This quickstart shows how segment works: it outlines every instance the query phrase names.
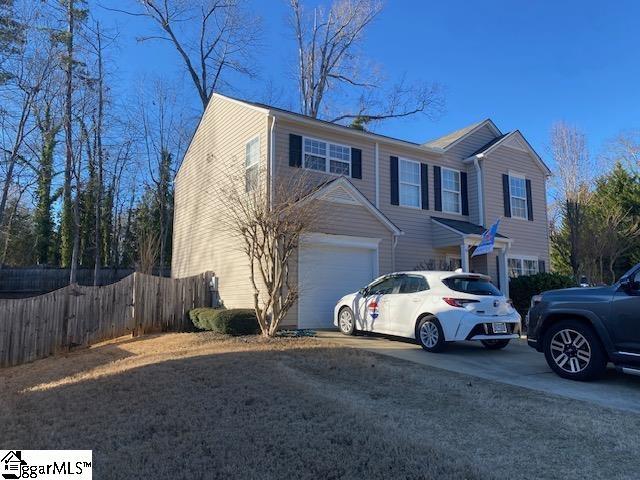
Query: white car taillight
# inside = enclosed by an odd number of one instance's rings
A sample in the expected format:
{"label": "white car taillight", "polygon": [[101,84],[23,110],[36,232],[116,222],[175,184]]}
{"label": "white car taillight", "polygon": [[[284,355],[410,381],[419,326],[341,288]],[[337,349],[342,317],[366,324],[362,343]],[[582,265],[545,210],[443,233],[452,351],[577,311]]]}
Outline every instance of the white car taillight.
{"label": "white car taillight", "polygon": [[478,300],[470,299],[466,299],[447,297],[443,297],[443,301],[444,301],[451,306],[457,307],[460,308],[464,308],[467,304],[472,303],[476,303],[480,302]]}

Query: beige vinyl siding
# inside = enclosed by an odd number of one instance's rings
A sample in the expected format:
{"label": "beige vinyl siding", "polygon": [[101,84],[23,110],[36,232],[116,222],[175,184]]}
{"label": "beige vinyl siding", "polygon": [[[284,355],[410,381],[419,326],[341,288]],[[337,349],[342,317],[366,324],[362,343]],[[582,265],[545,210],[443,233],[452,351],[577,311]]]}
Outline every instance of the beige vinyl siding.
{"label": "beige vinyl siding", "polygon": [[[462,235],[454,232],[442,226],[435,223],[432,223],[431,229],[432,233],[431,237],[434,248],[447,247],[453,245],[458,245],[462,243]],[[460,250],[458,247],[457,253],[459,256]]]}
{"label": "beige vinyl siding", "polygon": [[318,184],[336,178],[336,175],[324,173],[317,171],[289,166],[289,135],[293,134],[350,147],[362,150],[362,179],[348,178],[359,191],[365,195],[370,202],[375,203],[375,182],[374,153],[374,143],[358,138],[354,138],[347,134],[338,134],[319,124],[318,127],[300,124],[283,118],[278,118],[275,130],[275,177],[303,174],[311,178],[312,184]]}
{"label": "beige vinyl siding", "polygon": [[[381,275],[392,271],[392,232],[365,208],[358,205],[341,204],[317,200],[318,216],[313,231],[323,233],[337,235],[343,235],[381,239],[378,248],[378,273]],[[289,312],[283,323],[283,327],[291,327],[297,325],[297,303]],[[298,280],[297,255],[290,264],[290,278],[291,284],[296,285]],[[309,294],[307,291],[301,294]]]}
{"label": "beige vinyl siding", "polygon": [[[411,269],[424,260],[441,258],[444,252],[433,243],[433,231],[436,226],[431,220],[431,216],[463,220],[478,223],[478,215],[476,176],[473,165],[464,164],[462,160],[492,140],[495,136],[489,128],[485,126],[469,137],[462,140],[443,155],[437,155],[426,152],[417,156],[415,152],[385,145],[380,145],[380,210],[404,231],[404,235],[399,237],[396,249],[396,270],[406,270]],[[428,164],[429,210],[423,210],[390,204],[390,156],[398,156]],[[469,216],[444,212],[435,210],[435,198],[433,165],[467,172],[469,212]],[[455,245],[459,245],[463,239],[459,236],[455,241]]]}
{"label": "beige vinyl siding", "polygon": [[[442,257],[444,251],[435,249],[432,239],[433,224],[430,218],[436,216],[470,221],[474,223],[480,223],[477,200],[476,174],[473,165],[465,164],[461,161],[489,142],[496,136],[488,126],[484,126],[468,137],[462,140],[443,155],[385,143],[383,138],[379,140],[379,209],[404,232],[398,239],[395,257],[395,270],[404,270],[413,268],[423,260]],[[313,183],[319,183],[335,178],[335,176],[309,170],[303,170],[289,166],[289,134],[294,134],[358,148],[362,150],[362,180],[350,178],[351,182],[374,204],[376,183],[375,174],[375,141],[335,132],[323,125],[311,126],[279,117],[276,126],[276,176],[287,176],[304,171],[304,175],[311,177]],[[429,209],[425,210],[401,206],[390,205],[390,155],[428,164]],[[469,216],[434,211],[435,203],[433,169],[434,165],[466,172],[468,185]],[[462,240],[458,238],[456,245]]]}
{"label": "beige vinyl siding", "polygon": [[[497,136],[489,126],[485,125],[449,149],[446,154],[446,157],[451,159],[456,163],[467,158],[472,154],[490,142]],[[480,225],[483,223],[480,217],[479,206],[477,199],[478,190],[476,170],[473,164],[470,164],[464,164],[464,167],[458,169],[467,171],[469,206],[469,216],[468,221]]]}
{"label": "beige vinyl siding", "polygon": [[[483,166],[486,202],[487,222],[492,223],[498,218],[502,218],[500,225],[500,233],[514,240],[508,255],[526,255],[535,256],[544,261],[549,269],[549,251],[548,228],[546,196],[546,177],[536,161],[527,152],[504,146],[498,146],[483,162]],[[509,171],[523,175],[531,181],[532,199],[534,221],[517,218],[503,218],[504,214],[502,175],[510,173]]]}
{"label": "beige vinyl siding", "polygon": [[208,106],[188,150],[175,182],[175,206],[173,240],[172,273],[174,277],[185,277],[209,270],[214,272],[220,279],[219,285],[221,298],[227,307],[251,307],[253,303],[249,278],[248,258],[240,249],[238,240],[222,227],[220,216],[221,204],[220,188],[228,183],[229,175],[243,179],[246,143],[256,136],[260,137],[260,188],[266,188],[265,178],[268,143],[268,118],[266,114],[234,101],[214,96]]}

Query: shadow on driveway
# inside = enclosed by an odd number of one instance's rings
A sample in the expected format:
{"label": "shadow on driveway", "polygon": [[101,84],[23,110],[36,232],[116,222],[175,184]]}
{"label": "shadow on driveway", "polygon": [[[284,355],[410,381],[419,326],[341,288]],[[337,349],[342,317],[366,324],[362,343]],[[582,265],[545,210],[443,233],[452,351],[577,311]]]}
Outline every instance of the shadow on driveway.
{"label": "shadow on driveway", "polygon": [[428,366],[434,367],[540,391],[591,402],[603,406],[640,413],[640,377],[623,374],[610,365],[604,377],[596,381],[588,382],[576,382],[559,378],[547,365],[544,356],[528,346],[525,340],[512,341],[505,349],[494,351],[485,349],[480,342],[456,342],[448,345],[444,352],[435,354],[426,352],[412,340],[376,334],[361,334],[351,337],[347,337],[335,331],[319,331],[318,337],[346,346],[362,349]]}

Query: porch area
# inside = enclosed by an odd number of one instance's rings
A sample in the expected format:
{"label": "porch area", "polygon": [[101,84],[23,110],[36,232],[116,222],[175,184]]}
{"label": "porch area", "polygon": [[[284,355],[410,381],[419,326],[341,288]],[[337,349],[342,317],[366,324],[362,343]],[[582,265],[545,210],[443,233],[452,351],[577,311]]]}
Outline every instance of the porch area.
{"label": "porch area", "polygon": [[432,231],[433,246],[447,261],[466,272],[471,272],[489,275],[496,286],[505,296],[509,297],[509,282],[507,262],[507,256],[512,240],[497,233],[495,240],[494,251],[488,254],[472,257],[473,251],[481,241],[482,235],[486,229],[479,225],[464,221],[438,217],[431,217],[433,226]]}

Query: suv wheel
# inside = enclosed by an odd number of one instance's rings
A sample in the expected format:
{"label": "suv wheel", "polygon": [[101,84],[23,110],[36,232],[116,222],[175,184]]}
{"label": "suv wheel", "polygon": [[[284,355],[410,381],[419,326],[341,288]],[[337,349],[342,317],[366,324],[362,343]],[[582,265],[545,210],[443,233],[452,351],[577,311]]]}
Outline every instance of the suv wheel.
{"label": "suv wheel", "polygon": [[416,338],[422,348],[430,352],[439,352],[443,350],[445,343],[444,333],[440,324],[436,317],[430,316],[420,320],[416,328]]}
{"label": "suv wheel", "polygon": [[551,369],[560,376],[567,379],[583,381],[595,378],[602,374],[606,368],[607,358],[598,336],[591,327],[575,320],[565,320],[552,325],[545,334],[543,346],[546,360]]}

